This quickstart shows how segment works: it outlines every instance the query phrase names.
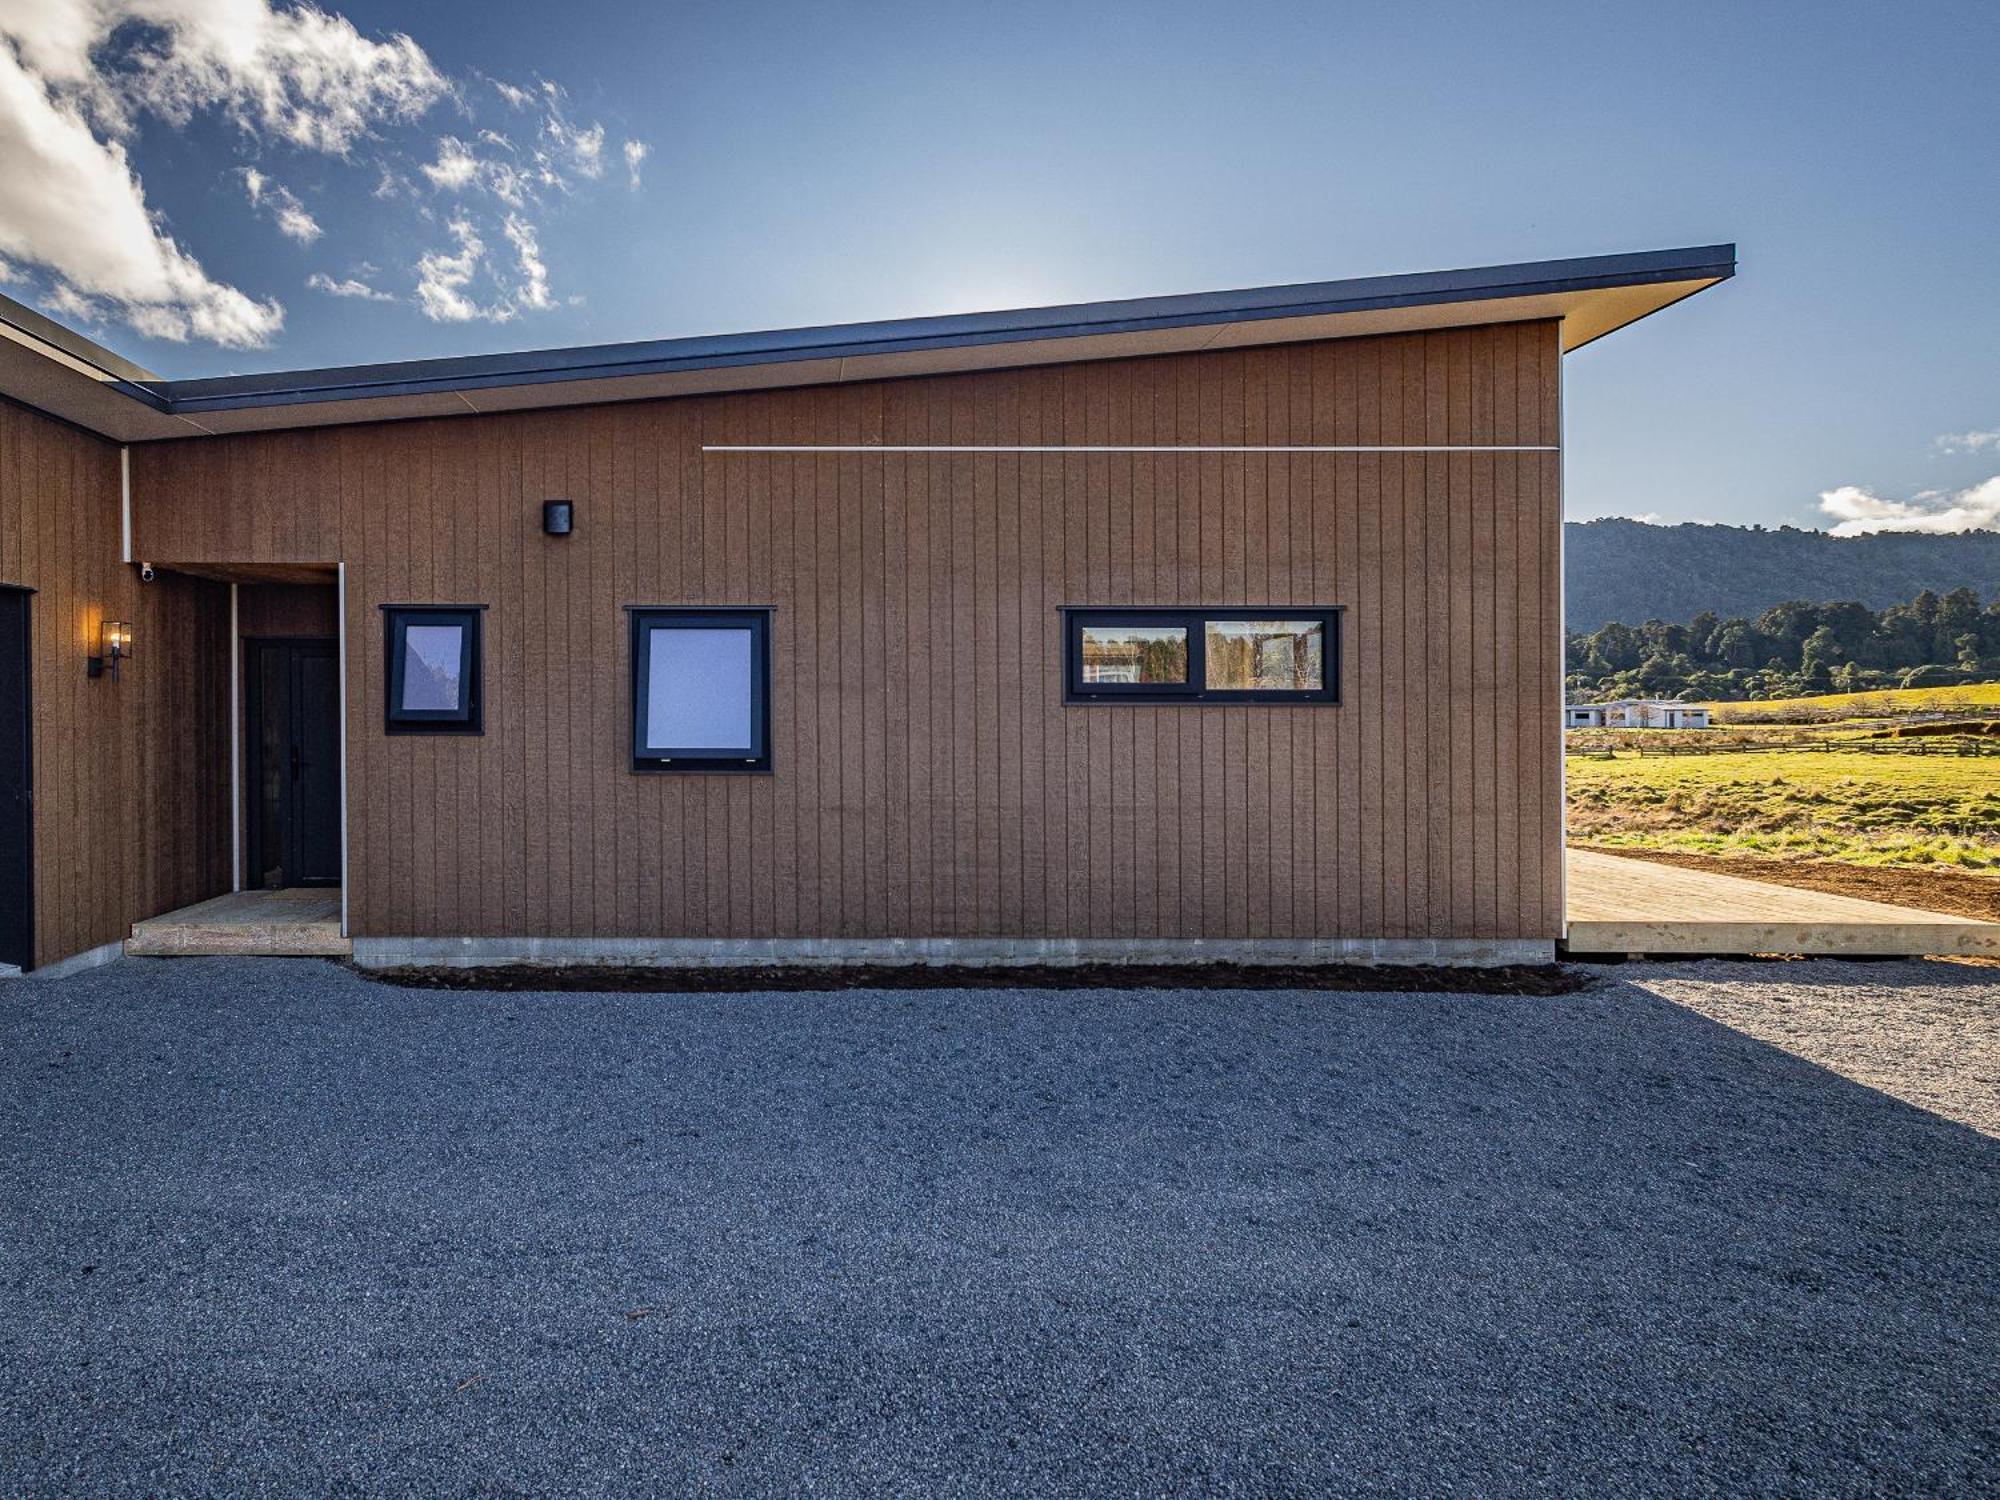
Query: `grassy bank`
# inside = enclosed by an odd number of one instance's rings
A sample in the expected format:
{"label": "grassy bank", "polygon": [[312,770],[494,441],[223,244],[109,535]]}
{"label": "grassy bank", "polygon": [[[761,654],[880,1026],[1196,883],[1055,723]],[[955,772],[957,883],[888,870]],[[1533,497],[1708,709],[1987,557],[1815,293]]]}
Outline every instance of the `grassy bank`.
{"label": "grassy bank", "polygon": [[1747,702],[1719,702],[1706,705],[1718,725],[1741,725],[1817,723],[1850,720],[1899,719],[1914,715],[1952,714],[1973,716],[2000,713],[2000,681],[1944,687],[1887,690]]}
{"label": "grassy bank", "polygon": [[1862,865],[1949,868],[2000,877],[2000,763],[1993,758],[1946,755],[1882,755],[1830,749],[1802,753],[1746,751],[1719,755],[1572,757],[1567,761],[1569,829],[1572,842],[1611,849],[1624,847],[1770,859],[1829,859]]}

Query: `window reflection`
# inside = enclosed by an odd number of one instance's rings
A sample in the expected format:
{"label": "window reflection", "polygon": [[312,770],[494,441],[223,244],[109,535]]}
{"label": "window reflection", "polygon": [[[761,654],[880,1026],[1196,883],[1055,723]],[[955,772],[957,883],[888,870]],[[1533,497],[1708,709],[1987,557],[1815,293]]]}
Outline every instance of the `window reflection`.
{"label": "window reflection", "polygon": [[405,655],[402,708],[409,711],[455,711],[460,708],[464,628],[458,624],[424,625],[407,624],[404,635]]}
{"label": "window reflection", "polygon": [[649,628],[647,744],[683,750],[728,750],[747,756],[753,753],[754,640],[750,629]]}
{"label": "window reflection", "polygon": [[1133,625],[1088,625],[1082,631],[1082,681],[1092,684],[1185,684],[1188,679],[1188,633],[1185,627]]}
{"label": "window reflection", "polygon": [[1210,690],[1243,691],[1319,691],[1324,685],[1324,626],[1319,620],[1209,620],[1205,626],[1205,687]]}

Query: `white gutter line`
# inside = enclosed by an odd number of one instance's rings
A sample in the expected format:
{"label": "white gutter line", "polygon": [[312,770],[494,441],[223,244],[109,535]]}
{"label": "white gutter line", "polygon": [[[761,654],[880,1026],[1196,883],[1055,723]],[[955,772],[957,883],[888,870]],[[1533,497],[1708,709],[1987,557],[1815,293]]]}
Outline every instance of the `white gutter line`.
{"label": "white gutter line", "polygon": [[121,472],[122,561],[129,564],[134,561],[133,547],[132,507],[129,447],[120,446]]}
{"label": "white gutter line", "polygon": [[1139,453],[1177,454],[1366,453],[1385,454],[1559,452],[1559,445],[1235,445],[1219,446],[1087,445],[955,445],[718,444],[701,446],[704,453],[840,453],[1005,454],[1009,453],[1094,454]]}
{"label": "white gutter line", "polygon": [[[1558,458],[1556,590],[1557,616],[1552,629],[1557,643],[1555,666],[1557,705],[1566,705],[1566,591],[1566,450]],[[1567,812],[1566,715],[1559,714],[1555,728],[1558,774],[1556,815],[1558,820],[1558,930],[1565,944],[1568,939]],[[1560,348],[1557,359],[1557,436],[1566,435],[1566,361]],[[1545,623],[1545,634],[1552,628]],[[1540,732],[1550,732],[1543,725]]]}
{"label": "white gutter line", "polygon": [[350,937],[349,833],[347,687],[348,657],[348,615],[346,605],[346,563],[337,564],[338,647],[337,652],[339,708],[340,763],[340,860],[341,896],[340,935],[344,938]]}
{"label": "white gutter line", "polygon": [[243,888],[242,759],[243,730],[241,696],[242,678],[241,643],[239,616],[239,585],[233,581],[229,586],[230,604],[230,713],[231,734],[230,755],[231,784],[232,892],[240,892]]}

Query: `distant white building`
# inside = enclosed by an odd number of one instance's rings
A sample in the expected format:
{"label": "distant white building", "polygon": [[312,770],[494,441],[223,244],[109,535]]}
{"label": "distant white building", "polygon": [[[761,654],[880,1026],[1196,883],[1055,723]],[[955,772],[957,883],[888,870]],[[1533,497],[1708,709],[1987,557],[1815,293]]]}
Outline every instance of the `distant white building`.
{"label": "distant white building", "polygon": [[1604,727],[1621,728],[1705,729],[1711,726],[1707,707],[1664,700],[1642,699],[1622,699],[1599,704],[1564,706],[1564,728]]}

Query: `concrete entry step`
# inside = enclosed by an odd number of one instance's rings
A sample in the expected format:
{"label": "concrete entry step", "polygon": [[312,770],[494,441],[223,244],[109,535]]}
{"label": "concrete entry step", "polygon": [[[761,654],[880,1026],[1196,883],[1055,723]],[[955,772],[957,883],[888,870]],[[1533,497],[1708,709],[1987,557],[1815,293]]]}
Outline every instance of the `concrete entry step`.
{"label": "concrete entry step", "polygon": [[1957,956],[2000,957],[2000,924],[1688,869],[1587,850],[1567,850],[1567,947],[1574,953],[1722,954],[1781,953],[1859,957]]}
{"label": "concrete entry step", "polygon": [[341,891],[337,888],[302,888],[276,891],[245,891],[222,896],[136,923],[124,947],[128,956],[161,957],[198,956],[349,956],[352,944],[340,934]]}

